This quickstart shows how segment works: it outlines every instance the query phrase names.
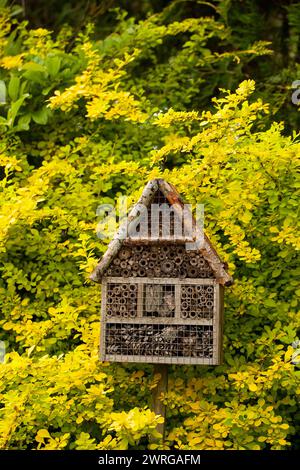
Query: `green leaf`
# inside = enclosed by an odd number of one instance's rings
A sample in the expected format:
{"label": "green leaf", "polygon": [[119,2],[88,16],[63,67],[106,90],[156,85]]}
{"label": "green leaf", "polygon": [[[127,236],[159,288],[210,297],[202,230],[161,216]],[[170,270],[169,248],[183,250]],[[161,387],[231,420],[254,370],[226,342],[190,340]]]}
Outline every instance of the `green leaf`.
{"label": "green leaf", "polygon": [[11,105],[10,109],[8,111],[7,115],[7,119],[9,127],[12,127],[13,125],[18,112],[26,98],[30,95],[29,94],[25,94]]}
{"label": "green leaf", "polygon": [[42,84],[44,81],[44,74],[39,71],[29,70],[22,75],[31,82]]}
{"label": "green leaf", "polygon": [[23,69],[25,70],[37,72],[42,72],[42,73],[46,72],[46,70],[45,66],[42,65],[32,61],[23,65]]}
{"label": "green leaf", "polygon": [[276,277],[280,276],[280,275],[282,271],[279,267],[278,269],[275,269],[272,273],[272,278],[276,278]]}
{"label": "green leaf", "polygon": [[47,69],[50,76],[50,77],[54,78],[58,73],[60,68],[62,58],[57,56],[51,56],[53,57],[49,57],[47,61]]}
{"label": "green leaf", "polygon": [[268,307],[276,307],[276,303],[273,299],[269,298],[268,298],[264,300],[264,305]]}
{"label": "green leaf", "polygon": [[49,111],[47,107],[45,105],[44,107],[37,111],[31,114],[33,121],[37,123],[37,124],[41,124],[43,125],[47,123],[48,119]]}
{"label": "green leaf", "polygon": [[20,79],[18,76],[14,75],[13,75],[10,80],[8,86],[8,91],[9,97],[13,100],[11,101],[16,101],[18,97],[18,95],[20,84]]}
{"label": "green leaf", "polygon": [[224,421],[224,425],[229,426],[232,424],[232,418],[226,418]]}
{"label": "green leaf", "polygon": [[32,114],[28,113],[19,118],[18,122],[18,126],[19,130],[29,130],[29,126],[31,119],[31,115]]}
{"label": "green leaf", "polygon": [[47,87],[42,90],[42,94],[46,96],[47,95],[48,95],[50,91],[54,88],[53,84],[51,84],[51,85]]}
{"label": "green leaf", "polygon": [[24,71],[26,72],[22,75],[27,79],[36,83],[43,83],[46,78],[47,78],[48,74],[46,67],[42,65],[35,62],[29,62],[23,66]]}
{"label": "green leaf", "polygon": [[6,102],[6,86],[4,81],[2,80],[0,80],[0,104],[5,104]]}
{"label": "green leaf", "polygon": [[19,96],[21,96],[25,94],[27,85],[28,85],[28,81],[27,80],[23,80],[21,83],[19,91]]}

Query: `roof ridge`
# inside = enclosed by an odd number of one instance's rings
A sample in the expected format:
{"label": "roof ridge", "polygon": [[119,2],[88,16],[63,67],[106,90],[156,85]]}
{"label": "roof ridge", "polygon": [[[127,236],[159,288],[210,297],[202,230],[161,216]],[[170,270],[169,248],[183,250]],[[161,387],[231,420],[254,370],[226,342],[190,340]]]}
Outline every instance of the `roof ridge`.
{"label": "roof ridge", "polygon": [[[141,205],[148,207],[151,203],[156,192],[160,189],[170,204],[176,208],[181,214],[184,206],[182,198],[174,186],[161,178],[156,178],[148,182],[143,190],[141,195],[137,202],[130,211],[125,222],[119,228],[111,242],[110,242],[106,251],[96,267],[90,276],[90,279],[96,282],[101,282],[101,279],[113,259],[117,254],[127,237],[129,224],[133,222],[139,214],[139,210]],[[227,272],[224,264],[219,257],[206,234],[199,228],[193,215],[191,213],[192,227],[195,231],[195,240],[202,240],[202,243],[196,247],[209,264],[215,275],[217,282],[224,285],[228,285],[232,283],[232,278]],[[143,240],[137,238],[134,242],[143,244]],[[175,242],[170,239],[170,243]],[[160,243],[159,239],[155,242]]]}

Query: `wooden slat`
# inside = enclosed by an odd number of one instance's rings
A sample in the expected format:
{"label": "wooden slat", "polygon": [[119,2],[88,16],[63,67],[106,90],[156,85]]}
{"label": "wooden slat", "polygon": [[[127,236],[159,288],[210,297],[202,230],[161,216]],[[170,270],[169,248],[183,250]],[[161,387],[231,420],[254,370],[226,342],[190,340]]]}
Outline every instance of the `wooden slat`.
{"label": "wooden slat", "polygon": [[182,279],[178,278],[152,278],[142,277],[144,278],[138,277],[107,277],[106,279],[108,283],[120,283],[151,284],[175,284],[184,285],[188,284],[195,285],[217,285],[216,280],[203,278],[203,279],[186,278]]}
{"label": "wooden slat", "polygon": [[224,319],[224,286],[220,285],[219,286],[219,319],[218,323],[219,327],[219,331],[218,340],[217,338],[219,350],[218,352],[219,364],[223,364],[223,339]]}
{"label": "wooden slat", "polygon": [[106,317],[106,323],[110,323],[133,324],[141,324],[139,325],[148,324],[152,324],[173,325],[208,325],[213,326],[213,320],[205,319],[186,319],[167,317],[153,317],[132,318],[116,317],[110,316],[112,317]]}
{"label": "wooden slat", "polygon": [[223,331],[223,298],[224,287],[220,285],[215,286],[214,299],[214,306],[213,329],[213,349],[214,361],[217,365],[222,363],[222,353]]}
{"label": "wooden slat", "polygon": [[181,285],[177,283],[175,286],[175,318],[176,320],[180,319],[181,315]]}
{"label": "wooden slat", "polygon": [[[137,318],[135,319],[137,322],[141,322],[141,318],[143,317],[143,284],[141,283],[138,284],[137,301]],[[123,318],[123,322],[124,324],[124,320]]]}
{"label": "wooden slat", "polygon": [[122,362],[150,363],[171,364],[185,364],[189,365],[193,364],[198,365],[218,365],[213,361],[215,360],[210,358],[182,357],[171,357],[167,356],[165,357],[147,356],[131,355],[133,356],[121,355],[111,355],[107,354],[104,359],[105,361]]}
{"label": "wooden slat", "polygon": [[105,322],[106,316],[106,309],[107,289],[107,283],[106,279],[102,279],[101,296],[101,312],[100,333],[100,360],[104,360],[105,352],[105,334],[106,320]]}
{"label": "wooden slat", "polygon": [[165,244],[174,243],[179,244],[183,244],[189,242],[195,242],[195,238],[191,237],[177,237],[170,235],[171,236],[152,237],[150,236],[146,238],[137,236],[133,237],[129,237],[125,240],[124,241],[124,245],[138,245],[142,244],[148,246],[146,245]]}

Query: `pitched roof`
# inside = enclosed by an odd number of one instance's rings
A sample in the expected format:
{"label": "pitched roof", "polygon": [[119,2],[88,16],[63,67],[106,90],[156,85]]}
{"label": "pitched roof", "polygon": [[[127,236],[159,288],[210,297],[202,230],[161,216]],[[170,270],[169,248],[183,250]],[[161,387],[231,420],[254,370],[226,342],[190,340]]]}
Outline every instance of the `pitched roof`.
{"label": "pitched roof", "polygon": [[[124,242],[128,241],[128,228],[130,224],[138,218],[142,207],[149,207],[156,193],[160,191],[175,210],[182,214],[184,203],[182,199],[174,186],[161,179],[155,179],[148,182],[143,191],[138,201],[133,207],[128,215],[126,222],[120,226],[113,239],[109,244],[107,250],[90,276],[90,279],[96,282],[100,282],[111,262],[117,254]],[[197,225],[195,220],[192,216],[193,232],[194,239],[199,239],[201,242],[197,249],[208,263],[215,275],[217,282],[223,285],[229,285],[233,282],[232,278],[228,273],[226,269],[226,265],[222,262],[205,233],[203,233]],[[143,243],[151,241],[150,239],[146,240],[138,237],[135,242]],[[161,240],[157,238],[156,242],[159,243]],[[174,243],[174,239],[168,241]]]}

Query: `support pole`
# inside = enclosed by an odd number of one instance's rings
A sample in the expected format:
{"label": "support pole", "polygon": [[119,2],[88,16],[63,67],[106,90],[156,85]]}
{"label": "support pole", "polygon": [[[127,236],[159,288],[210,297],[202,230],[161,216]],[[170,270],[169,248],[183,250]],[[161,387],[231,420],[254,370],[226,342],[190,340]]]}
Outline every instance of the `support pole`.
{"label": "support pole", "polygon": [[158,382],[157,387],[153,389],[153,410],[156,415],[161,415],[164,419],[164,423],[158,424],[157,427],[157,431],[162,434],[163,442],[165,438],[165,429],[166,411],[166,407],[160,399],[161,394],[167,392],[168,388],[168,364],[154,364],[154,374],[159,374],[160,378]]}

